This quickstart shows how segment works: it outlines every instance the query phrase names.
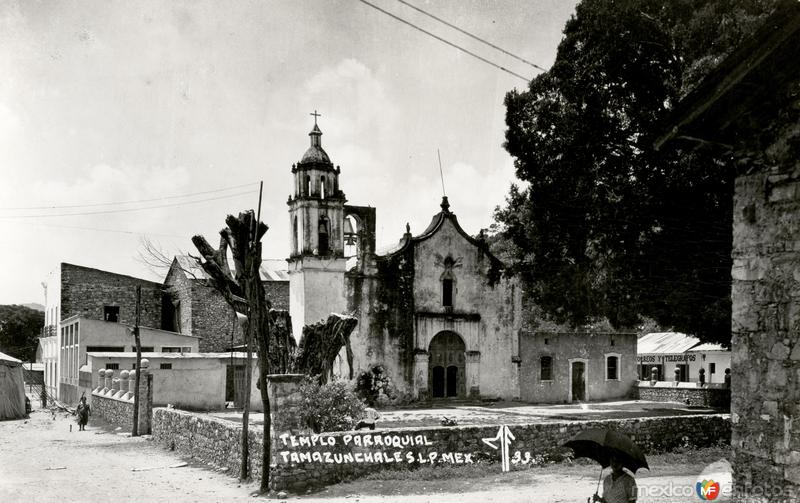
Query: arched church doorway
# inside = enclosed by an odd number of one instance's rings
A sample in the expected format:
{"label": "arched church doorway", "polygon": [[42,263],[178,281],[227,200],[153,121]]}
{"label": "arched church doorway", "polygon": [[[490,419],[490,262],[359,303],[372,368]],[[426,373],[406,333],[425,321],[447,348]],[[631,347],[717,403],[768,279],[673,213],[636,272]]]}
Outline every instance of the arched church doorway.
{"label": "arched church doorway", "polygon": [[431,398],[463,397],[466,395],[465,362],[465,344],[457,332],[443,331],[434,336],[429,346],[429,382]]}

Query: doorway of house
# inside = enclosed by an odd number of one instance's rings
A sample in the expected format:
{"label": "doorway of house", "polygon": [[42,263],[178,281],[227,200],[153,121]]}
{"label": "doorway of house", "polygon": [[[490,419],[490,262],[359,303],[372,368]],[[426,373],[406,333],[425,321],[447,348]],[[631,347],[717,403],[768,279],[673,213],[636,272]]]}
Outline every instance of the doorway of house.
{"label": "doorway of house", "polygon": [[244,408],[245,392],[245,383],[246,367],[242,365],[226,365],[226,386],[225,401],[232,404],[235,409]]}
{"label": "doorway of house", "polygon": [[434,336],[429,346],[429,382],[431,397],[436,398],[451,398],[462,397],[466,396],[465,361],[465,344],[457,332],[443,331]]}
{"label": "doorway of house", "polygon": [[586,401],[585,363],[581,361],[572,362],[572,368],[571,372],[572,376],[572,382],[571,397],[572,401]]}

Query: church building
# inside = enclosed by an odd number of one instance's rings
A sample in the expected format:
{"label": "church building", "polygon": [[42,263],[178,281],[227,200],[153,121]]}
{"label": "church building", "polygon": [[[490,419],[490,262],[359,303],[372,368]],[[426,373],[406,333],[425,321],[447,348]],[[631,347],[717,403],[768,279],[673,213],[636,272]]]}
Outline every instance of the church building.
{"label": "church building", "polygon": [[354,375],[380,364],[387,370],[394,386],[413,399],[454,397],[519,398],[519,333],[521,326],[521,292],[514,279],[502,277],[503,264],[491,253],[482,235],[475,238],[462,229],[445,196],[427,228],[420,235],[412,235],[409,226],[395,247],[381,254],[375,251],[376,211],[374,207],[349,205],[340,184],[341,169],[333,164],[321,144],[322,133],[315,121],[310,137],[310,145],[298,163],[292,167],[294,190],[288,201],[291,234],[288,267],[290,290],[290,312],[298,341],[303,326],[326,319],[331,312],[350,314],[358,318],[358,326],[351,336]]}

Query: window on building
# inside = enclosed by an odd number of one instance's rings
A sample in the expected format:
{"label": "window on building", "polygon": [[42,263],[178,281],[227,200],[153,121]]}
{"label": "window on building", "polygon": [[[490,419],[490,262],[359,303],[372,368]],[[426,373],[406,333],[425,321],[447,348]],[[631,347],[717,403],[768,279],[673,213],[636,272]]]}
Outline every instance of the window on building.
{"label": "window on building", "polygon": [[318,255],[327,255],[329,250],[329,237],[328,220],[325,216],[321,216],[319,220],[318,227]]}
{"label": "window on building", "polygon": [[540,359],[540,381],[552,381],[552,356],[542,356]]}
{"label": "window on building", "polygon": [[715,372],[715,363],[709,363],[709,374],[714,374]]}
{"label": "window on building", "polygon": [[325,183],[326,181],[325,176],[321,176],[320,185],[320,195],[323,200],[326,196],[325,191]]}
{"label": "window on building", "polygon": [[443,292],[442,303],[444,307],[453,307],[453,279],[444,279],[442,284],[443,288]]}
{"label": "window on building", "polygon": [[[147,352],[154,352],[154,346],[144,347],[145,346],[141,347],[140,352],[144,353]],[[134,350],[135,352],[135,348],[134,346]]]}
{"label": "window on building", "polygon": [[688,364],[677,364],[676,367],[679,371],[678,376],[678,381],[681,382],[687,382],[689,381]]}
{"label": "window on building", "polygon": [[452,257],[449,256],[444,259],[444,272],[441,277],[442,285],[442,305],[446,308],[452,308],[454,305],[454,298],[455,276],[453,271],[455,263]]}
{"label": "window on building", "polygon": [[161,348],[161,352],[170,353],[180,353],[181,351],[181,347],[162,346],[164,347]]}
{"label": "window on building", "polygon": [[86,352],[124,352],[125,349],[124,346],[86,346]]}
{"label": "window on building", "polygon": [[173,369],[172,368],[172,364],[170,363],[161,363],[159,368],[163,370]]}
{"label": "window on building", "polygon": [[298,221],[297,216],[293,216],[293,253],[299,253],[298,245],[301,241],[298,232]]}
{"label": "window on building", "polygon": [[607,374],[606,377],[607,380],[615,380],[619,379],[618,374],[618,363],[619,359],[618,356],[607,356],[606,365]]}
{"label": "window on building", "polygon": [[307,197],[312,195],[312,185],[311,178],[310,176],[306,176]]}
{"label": "window on building", "polygon": [[119,363],[107,363],[105,366],[106,369],[112,369],[114,370],[119,369]]}
{"label": "window on building", "polygon": [[104,306],[104,320],[110,322],[119,322],[119,314],[120,310],[119,306]]}

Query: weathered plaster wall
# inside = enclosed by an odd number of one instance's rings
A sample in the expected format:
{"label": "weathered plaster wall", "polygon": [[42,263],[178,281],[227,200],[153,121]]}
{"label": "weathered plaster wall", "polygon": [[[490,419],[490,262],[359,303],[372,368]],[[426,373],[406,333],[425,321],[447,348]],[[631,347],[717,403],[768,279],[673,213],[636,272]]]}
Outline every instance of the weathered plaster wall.
{"label": "weathered plaster wall", "polygon": [[[458,230],[450,218],[445,218],[439,230],[429,238],[415,244],[414,299],[417,313],[453,314],[454,319],[434,317],[423,324],[417,323],[416,348],[428,350],[432,339],[442,330],[452,330],[458,333],[465,342],[467,352],[476,352],[472,363],[467,361],[468,389],[478,383],[480,395],[511,399],[519,397],[518,367],[513,358],[519,357],[518,334],[521,324],[520,296],[514,280],[498,280],[496,266],[484,249],[467,240]],[[450,311],[443,306],[442,278],[446,271],[445,260],[448,256],[455,261],[451,271],[454,278],[453,307]],[[476,318],[457,319],[458,314],[477,314]]]}
{"label": "weathered plaster wall", "polygon": [[351,344],[354,354],[354,371],[355,375],[375,364],[383,364],[393,384],[403,393],[411,394],[412,386],[414,301],[412,293],[413,277],[413,254],[411,248],[405,253],[385,259],[379,258],[374,268],[366,267],[364,271],[349,271],[346,276],[347,309],[360,321],[351,336]]}
{"label": "weathered plaster wall", "polygon": [[[561,403],[571,401],[570,375],[571,371],[570,359],[588,359],[588,367],[586,372],[588,400],[602,400],[616,398],[624,398],[630,396],[637,379],[636,345],[637,341],[636,334],[616,333],[587,333],[521,332],[520,337],[520,381],[521,397],[523,401],[542,403]],[[608,380],[606,372],[606,355],[618,354],[618,380]],[[541,360],[542,356],[550,356],[552,360],[552,379],[543,381],[541,377]]]}
{"label": "weathered plaster wall", "polygon": [[295,338],[299,343],[303,326],[326,320],[331,313],[344,313],[347,307],[344,275],[346,262],[344,258],[330,258],[305,256],[292,260],[289,265],[290,288],[291,292],[289,309],[292,319],[292,327]]}
{"label": "weathered plaster wall", "polygon": [[[415,398],[426,398],[429,388],[427,354],[432,339],[441,331],[453,331],[461,337],[465,345],[466,373],[466,394],[475,391],[485,397],[501,397],[511,399],[519,397],[517,356],[519,352],[517,335],[521,325],[521,296],[515,281],[497,277],[497,266],[483,250],[466,239],[446,218],[441,228],[431,237],[409,245],[391,255],[379,257],[374,269],[367,267],[347,273],[348,309],[359,318],[359,324],[351,339],[356,358],[354,365],[357,372],[377,363],[384,365],[392,381],[398,389]],[[455,261],[453,271],[455,282],[452,309],[442,306],[442,275],[445,270],[444,260],[449,256]],[[407,233],[401,243],[406,243],[412,236]]]}

